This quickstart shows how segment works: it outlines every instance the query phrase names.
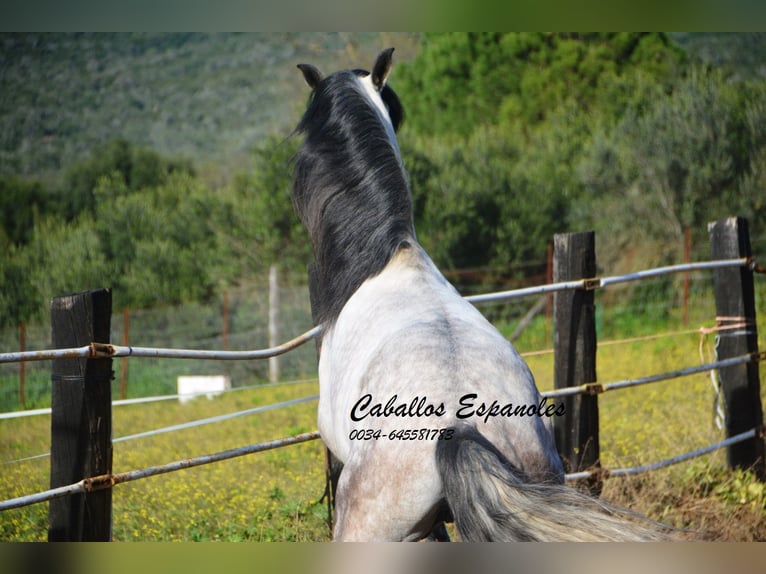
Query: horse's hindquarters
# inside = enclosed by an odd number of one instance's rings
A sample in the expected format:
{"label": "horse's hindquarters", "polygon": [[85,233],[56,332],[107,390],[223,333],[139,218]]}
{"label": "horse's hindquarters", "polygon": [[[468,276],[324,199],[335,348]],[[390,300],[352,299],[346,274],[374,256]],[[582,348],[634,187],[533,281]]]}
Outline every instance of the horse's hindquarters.
{"label": "horse's hindquarters", "polygon": [[439,440],[449,440],[452,427],[465,424],[475,427],[495,445],[511,463],[533,476],[560,477],[562,470],[552,437],[550,419],[543,416],[516,416],[509,407],[499,415],[501,405],[539,406],[540,397],[529,369],[513,348],[475,308],[463,300],[437,272],[420,248],[416,246],[397,255],[381,274],[365,282],[348,302],[334,325],[325,333],[319,367],[320,385],[319,424],[325,443],[345,465],[338,487],[339,536],[346,538],[408,538],[429,533],[443,497],[442,484],[435,467],[435,448]]}
{"label": "horse's hindquarters", "polygon": [[339,481],[336,496],[336,522],[334,536],[335,540],[360,541],[389,541],[420,540],[429,534],[440,517],[443,504],[441,480],[438,475],[435,460],[435,443],[392,441],[384,442],[376,441],[367,444],[365,448],[356,449],[345,465]]}

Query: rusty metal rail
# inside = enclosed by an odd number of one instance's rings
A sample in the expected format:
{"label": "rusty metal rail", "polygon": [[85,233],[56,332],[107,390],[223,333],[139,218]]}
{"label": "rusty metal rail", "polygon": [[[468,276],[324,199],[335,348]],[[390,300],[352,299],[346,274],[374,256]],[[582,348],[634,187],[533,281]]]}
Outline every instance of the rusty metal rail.
{"label": "rusty metal rail", "polygon": [[[312,395],[248,409],[186,422],[114,438],[112,444],[154,436],[170,432],[174,432],[227,421],[244,416],[248,416],[318,400],[320,395]],[[43,458],[50,456],[50,452],[48,452],[3,462],[2,464],[6,465],[28,461]]]}
{"label": "rusty metal rail", "polygon": [[[84,479],[76,483],[17,498],[0,501],[0,511],[27,506],[65,496],[102,490],[124,483],[246,455],[309,441],[320,438],[318,430],[290,437],[178,461],[162,465],[116,474],[110,474]],[[571,481],[589,478],[596,475],[606,477],[622,477],[660,469],[695,458],[752,438],[763,436],[764,428],[755,428],[704,447],[679,455],[653,463],[628,468],[614,469],[595,469],[566,474],[564,480]]]}
{"label": "rusty metal rail", "polygon": [[754,428],[705,447],[659,461],[634,467],[608,470],[599,468],[567,474],[564,478],[568,481],[585,479],[599,476],[603,478],[629,476],[660,469],[705,455],[720,449],[754,438],[764,436],[764,428]]}
{"label": "rusty metal rail", "polygon": [[649,376],[607,383],[592,382],[577,386],[563,388],[550,391],[542,392],[541,397],[550,398],[583,394],[590,395],[596,395],[607,391],[631,387],[656,382],[663,381],[717,369],[729,367],[744,363],[766,361],[766,351],[735,357],[714,362]]}
{"label": "rusty metal rail", "polygon": [[26,361],[36,361],[71,358],[87,358],[91,359],[102,358],[137,357],[188,359],[228,360],[251,360],[266,359],[281,355],[302,345],[318,336],[321,331],[321,326],[316,326],[308,331],[278,346],[257,350],[233,351],[156,348],[131,346],[123,346],[105,343],[94,343],[78,348],[32,351],[0,354],[0,363],[6,363]]}
{"label": "rusty metal rail", "polygon": [[246,455],[309,441],[320,438],[318,430],[289,437],[228,450],[173,462],[167,464],[115,474],[108,474],[84,479],[76,483],[17,498],[0,501],[0,511],[12,509],[47,501],[65,496],[91,492],[112,487],[116,485],[171,472],[204,465]]}
{"label": "rusty metal rail", "polygon": [[[37,361],[70,358],[103,358],[136,357],[215,360],[251,360],[266,359],[283,354],[317,337],[323,331],[320,324],[293,339],[275,347],[257,350],[235,351],[176,349],[124,346],[102,343],[94,343],[78,348],[4,353],[0,353],[0,364],[27,361]],[[582,279],[513,290],[466,296],[465,300],[475,304],[502,302],[527,296],[546,294],[560,291],[582,289],[591,290],[626,282],[647,279],[669,274],[729,267],[747,267],[757,272],[764,272],[764,268],[756,263],[752,257],[690,263],[663,267],[614,276]]]}
{"label": "rusty metal rail", "polygon": [[561,291],[582,289],[591,290],[627,282],[648,279],[670,274],[730,267],[748,267],[757,272],[763,272],[763,268],[751,258],[730,259],[673,265],[625,274],[600,278],[594,277],[525,288],[491,293],[474,295],[465,297],[469,302],[476,304],[494,302],[501,302],[525,296],[546,294]]}
{"label": "rusty metal rail", "polygon": [[[296,348],[317,337],[323,329],[320,324],[291,340],[272,348],[247,351],[226,351],[152,348],[95,343],[79,348],[36,351],[0,354],[0,363],[49,360],[68,358],[102,358],[135,357],[228,360],[248,360],[265,359],[281,355]],[[320,438],[318,430],[290,437],[178,461],[158,466],[116,474],[109,474],[84,479],[76,483],[0,502],[0,511],[29,505],[73,494],[84,493],[110,488],[118,484],[295,444]],[[766,270],[751,258],[733,259],[676,265],[610,277],[585,279],[527,288],[465,297],[467,301],[476,304],[505,301],[516,298],[565,290],[583,289],[590,290],[626,282],[656,277],[669,274],[729,267],[748,267],[755,272],[762,273]],[[658,381],[755,360],[764,360],[766,354],[760,353],[664,374],[606,384],[592,383],[583,386],[542,393],[547,397],[599,392]],[[614,476],[623,476],[669,465],[758,436],[763,436],[763,429],[754,429],[701,449],[663,461],[630,469],[607,471],[600,469],[567,475],[568,481],[586,477],[599,472]]]}

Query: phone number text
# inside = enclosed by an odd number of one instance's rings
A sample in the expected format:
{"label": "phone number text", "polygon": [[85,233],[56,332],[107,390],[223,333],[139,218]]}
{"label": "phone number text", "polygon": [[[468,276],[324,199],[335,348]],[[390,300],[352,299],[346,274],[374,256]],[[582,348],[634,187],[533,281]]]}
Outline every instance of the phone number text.
{"label": "phone number text", "polygon": [[400,440],[404,441],[425,440],[450,440],[454,434],[454,428],[449,428],[429,429],[424,428],[420,429],[407,429],[393,430],[386,433],[378,429],[354,429],[349,432],[349,440],[356,440],[360,441],[373,440]]}

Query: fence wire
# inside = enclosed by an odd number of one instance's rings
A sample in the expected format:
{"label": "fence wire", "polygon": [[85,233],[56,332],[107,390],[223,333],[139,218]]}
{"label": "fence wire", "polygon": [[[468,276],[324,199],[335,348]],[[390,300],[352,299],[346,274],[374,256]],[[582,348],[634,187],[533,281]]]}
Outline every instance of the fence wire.
{"label": "fence wire", "polygon": [[[43,502],[69,495],[86,493],[113,487],[119,484],[221,461],[237,457],[318,439],[320,435],[318,430],[290,437],[173,462],[167,464],[116,474],[110,474],[84,479],[76,483],[0,502],[0,511],[8,510]],[[564,480],[569,481],[584,479],[597,475],[608,477],[628,476],[662,468],[688,460],[762,435],[764,430],[758,427],[702,448],[654,463],[628,468],[610,470],[598,469],[566,474]]]}
{"label": "fence wire", "polygon": [[611,470],[607,469],[596,469],[567,474],[565,478],[568,481],[586,479],[594,476],[611,477],[619,477],[635,475],[663,468],[705,455],[720,449],[763,435],[763,428],[754,428],[705,447],[666,459],[652,463],[634,467],[615,469]]}
{"label": "fence wire", "polygon": [[[318,395],[304,397],[230,413],[163,427],[156,429],[119,437],[112,440],[112,443],[116,443],[154,436],[170,432],[174,432],[211,424],[223,422],[237,418],[269,411],[318,400]],[[50,456],[50,452],[31,456],[5,462],[6,465],[43,458]]]}
{"label": "fence wire", "polygon": [[[0,364],[25,361],[36,361],[66,358],[108,358],[133,357],[220,360],[254,360],[275,357],[294,349],[317,337],[321,332],[322,326],[318,325],[282,345],[266,349],[243,351],[200,350],[126,346],[100,343],[92,343],[87,346],[77,348],[6,353],[0,353]],[[741,267],[760,268],[751,257],[682,264],[635,272],[627,274],[600,278],[590,278],[499,292],[468,296],[464,299],[474,304],[505,301],[526,296],[546,294],[560,291],[580,289],[590,290],[626,282],[658,277],[663,275],[700,270],[706,270],[730,267]]]}
{"label": "fence wire", "polygon": [[[209,395],[211,391],[200,391],[192,393],[160,395],[127,399],[121,399],[112,401],[112,407],[158,402],[170,400],[191,399]],[[249,390],[262,389],[277,386],[293,385],[307,383],[316,381],[316,378],[272,383],[266,383],[244,386],[231,389],[216,390],[215,394],[222,394],[234,393]],[[16,418],[22,418],[31,416],[50,415],[52,411],[51,407],[36,409],[29,409],[21,411],[13,411],[0,413],[0,420]]]}
{"label": "fence wire", "polygon": [[[283,354],[317,337],[321,332],[321,326],[317,326],[278,347],[252,351],[219,351],[136,347],[94,343],[82,348],[50,350],[0,354],[0,363],[44,360],[79,357],[96,358],[119,357],[186,358],[228,360],[248,360],[269,358]],[[119,474],[110,474],[84,479],[76,483],[0,502],[0,511],[34,504],[73,494],[85,493],[112,487],[118,484],[308,441],[320,438],[318,430],[290,437]],[[663,275],[697,270],[747,266],[756,271],[763,271],[750,257],[670,266],[611,277],[585,279],[521,289],[469,296],[464,299],[475,304],[505,301],[516,298],[565,290],[602,288],[610,285],[656,277]],[[756,353],[658,375],[603,384],[594,383],[542,393],[545,398],[578,394],[592,394],[665,380],[766,358],[766,353]],[[599,469],[567,474],[566,480],[576,480],[589,477],[599,473],[608,476],[626,476],[669,466],[747,440],[763,435],[763,429],[757,428],[728,438],[703,448],[657,462],[630,468],[610,470]],[[206,424],[250,413],[244,411],[133,435],[122,440]],[[305,397],[288,403],[305,402],[316,397]]]}
{"label": "fence wire", "polygon": [[587,278],[519,289],[469,296],[465,298],[470,302],[476,304],[494,302],[503,302],[516,298],[534,295],[542,295],[562,291],[582,289],[592,290],[622,283],[659,277],[665,275],[701,270],[707,270],[731,267],[750,267],[754,269],[758,267],[752,258],[738,258],[730,259],[681,264],[651,269],[615,276]]}
{"label": "fence wire", "polygon": [[84,479],[78,482],[37,493],[0,502],[0,511],[11,509],[47,501],[69,495],[86,493],[113,487],[115,485],[167,473],[217,462],[255,453],[309,441],[319,438],[318,431],[295,435],[295,436],[200,456],[153,467],[116,474],[108,474]]}
{"label": "fence wire", "polygon": [[722,360],[697,366],[634,379],[630,379],[609,383],[600,383],[594,382],[576,386],[558,389],[541,393],[544,398],[550,398],[583,394],[593,395],[602,393],[611,390],[633,387],[655,382],[669,380],[703,372],[711,371],[749,362],[756,362],[766,360],[766,352],[760,352]]}
{"label": "fence wire", "polygon": [[[609,391],[679,378],[703,372],[711,372],[717,369],[730,367],[736,365],[750,362],[766,360],[766,351],[755,354],[750,354],[692,367],[634,379],[629,379],[607,383],[588,383],[583,385],[541,392],[541,396],[545,399],[583,394],[594,395]],[[117,438],[113,442],[121,442],[221,422],[239,417],[311,401],[318,400],[318,394],[273,404],[178,424]],[[6,462],[3,464],[9,464],[47,457],[51,453],[44,453]],[[46,413],[50,413],[50,409],[40,409]],[[178,397],[174,395],[170,398]]]}

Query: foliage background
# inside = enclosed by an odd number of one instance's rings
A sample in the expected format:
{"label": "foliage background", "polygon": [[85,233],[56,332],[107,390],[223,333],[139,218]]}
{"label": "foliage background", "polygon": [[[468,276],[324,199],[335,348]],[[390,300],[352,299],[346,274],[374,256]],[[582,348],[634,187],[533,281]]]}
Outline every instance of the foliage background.
{"label": "foliage background", "polygon": [[442,269],[481,268],[458,286],[465,291],[498,280],[522,279],[540,270],[522,265],[543,261],[553,233],[591,228],[597,231],[600,267],[612,270],[680,261],[685,228],[692,229],[694,258],[707,257],[706,222],[733,214],[748,216],[756,249],[764,242],[766,163],[766,97],[762,59],[766,34],[513,33],[367,34],[2,34],[0,45],[0,326],[45,319],[51,295],[103,286],[113,286],[117,309],[210,301],[227,289],[260,277],[276,262],[292,281],[303,282],[311,251],[289,203],[290,158],[299,142],[290,135],[308,95],[294,64],[309,60],[328,72],[340,67],[369,65],[381,46],[396,45],[396,65],[391,81],[404,103],[407,117],[400,139],[413,190],[419,238]]}

